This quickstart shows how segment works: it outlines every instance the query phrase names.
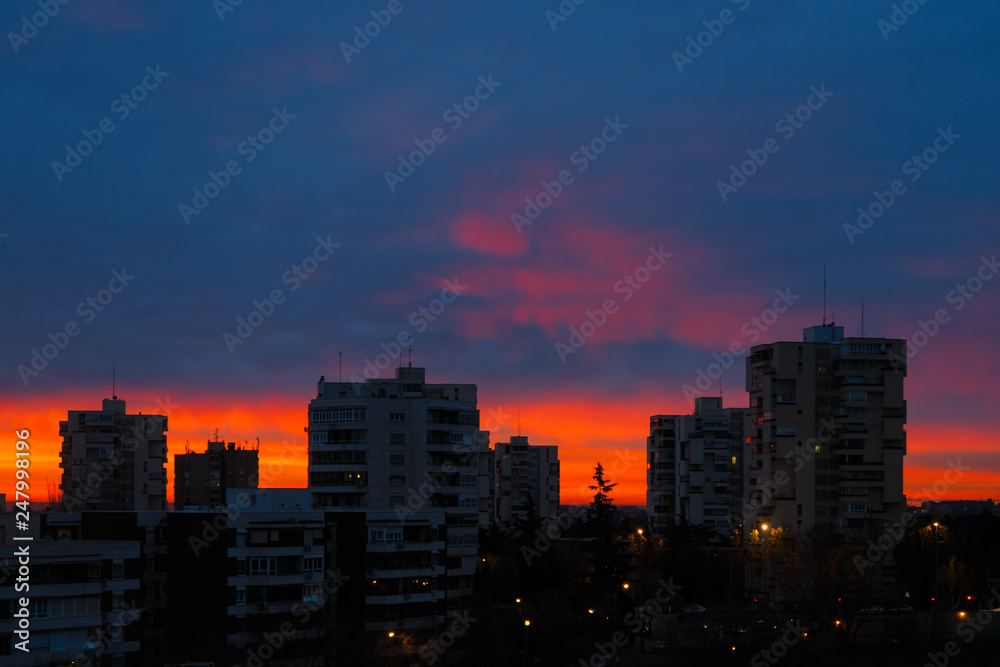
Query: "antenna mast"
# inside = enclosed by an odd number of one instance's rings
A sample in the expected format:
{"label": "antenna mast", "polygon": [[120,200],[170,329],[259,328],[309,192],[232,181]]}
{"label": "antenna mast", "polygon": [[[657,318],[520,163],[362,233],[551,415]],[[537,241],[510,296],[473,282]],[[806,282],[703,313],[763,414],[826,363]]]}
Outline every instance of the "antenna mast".
{"label": "antenna mast", "polygon": [[822,300],[823,306],[823,326],[827,325],[826,324],[826,266],[824,263],[823,268],[823,296]]}
{"label": "antenna mast", "polygon": [[117,400],[116,389],[116,359],[117,358],[113,357],[113,390],[112,394],[113,396],[113,400]]}
{"label": "antenna mast", "polygon": [[862,293],[861,308],[861,337],[864,338],[865,336],[865,321],[864,298]]}

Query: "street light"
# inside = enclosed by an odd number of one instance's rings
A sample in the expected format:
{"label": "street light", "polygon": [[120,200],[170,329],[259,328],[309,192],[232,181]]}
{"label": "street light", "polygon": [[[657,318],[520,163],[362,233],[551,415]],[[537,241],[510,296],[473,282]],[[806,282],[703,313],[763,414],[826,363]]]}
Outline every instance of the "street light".
{"label": "street light", "polygon": [[530,625],[530,620],[525,618],[524,623],[524,645],[523,664],[527,666],[528,646],[528,628]]}

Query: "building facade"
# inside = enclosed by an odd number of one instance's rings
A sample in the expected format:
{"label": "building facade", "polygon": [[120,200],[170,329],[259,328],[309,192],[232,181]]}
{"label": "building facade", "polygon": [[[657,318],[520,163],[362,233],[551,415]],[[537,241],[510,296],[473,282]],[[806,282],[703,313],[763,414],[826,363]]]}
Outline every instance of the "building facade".
{"label": "building facade", "polygon": [[167,417],[160,415],[126,414],[126,401],[115,398],[104,399],[101,410],[69,411],[67,421],[60,421],[60,434],[63,439],[60,455],[62,506],[69,511],[102,510],[125,511],[154,511],[167,509],[166,483],[167,433],[168,427]]}
{"label": "building facade", "polygon": [[494,524],[502,530],[509,531],[515,530],[532,515],[540,521],[559,513],[559,484],[560,472],[558,454],[558,447],[529,445],[527,436],[512,436],[508,443],[495,443],[494,456]]}
{"label": "building facade", "polygon": [[[901,339],[844,337],[843,328],[831,324],[806,328],[802,342],[783,342],[754,346],[746,362],[746,386],[751,401],[747,420],[748,498],[746,531],[763,535],[777,527],[786,528],[799,544],[806,537],[818,534],[845,553],[865,547],[870,539],[878,539],[887,525],[899,519],[907,509],[903,489],[903,458],[906,452],[906,406],[903,383],[906,373],[906,341]],[[893,579],[891,556],[879,563],[882,582]],[[775,582],[764,580],[757,589],[773,589]]]}
{"label": "building facade", "polygon": [[682,521],[711,528],[724,535],[739,528],[745,476],[743,463],[745,408],[723,408],[721,397],[701,397],[695,399],[695,409],[692,415],[655,415],[650,418],[650,434],[647,440],[648,463],[647,510],[651,530],[657,535],[665,535],[669,525]]}
{"label": "building facade", "polygon": [[[479,457],[482,450],[476,384],[427,384],[423,368],[398,368],[394,378],[342,383],[320,380],[316,397],[308,405],[308,481],[312,508],[332,510],[339,515],[360,515],[364,520],[357,530],[366,545],[365,571],[371,582],[363,592],[364,615],[355,611],[353,619],[364,618],[364,645],[386,656],[402,649],[387,639],[389,632],[403,632],[416,645],[436,638],[453,619],[462,617],[472,606],[473,583],[478,561],[478,533],[483,492]],[[464,650],[460,645],[448,653],[447,660],[460,660]],[[348,587],[345,600],[353,595]]]}
{"label": "building facade", "polygon": [[191,508],[218,508],[224,504],[227,489],[254,489],[258,487],[259,471],[259,450],[239,447],[234,442],[208,441],[206,453],[189,452],[174,456],[174,505],[176,509]]}

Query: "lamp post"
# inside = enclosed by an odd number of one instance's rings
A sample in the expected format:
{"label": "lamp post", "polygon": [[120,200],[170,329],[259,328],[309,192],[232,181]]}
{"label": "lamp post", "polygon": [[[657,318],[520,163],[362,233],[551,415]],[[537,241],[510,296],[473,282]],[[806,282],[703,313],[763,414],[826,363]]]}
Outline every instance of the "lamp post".
{"label": "lamp post", "polygon": [[[762,537],[763,561],[763,580],[764,578],[763,586],[765,597],[770,603],[771,598],[768,577],[768,558],[767,549],[763,547],[763,539]],[[769,529],[769,525],[765,522],[760,528],[766,533]]]}
{"label": "lamp post", "polygon": [[[599,615],[601,627],[601,633],[600,635],[602,644],[604,641],[604,624],[605,618],[603,612]],[[587,609],[588,613],[592,614],[596,613],[594,609]]]}
{"label": "lamp post", "polygon": [[530,625],[530,620],[525,618],[524,623],[524,642],[523,665],[527,666],[528,662],[528,629]]}

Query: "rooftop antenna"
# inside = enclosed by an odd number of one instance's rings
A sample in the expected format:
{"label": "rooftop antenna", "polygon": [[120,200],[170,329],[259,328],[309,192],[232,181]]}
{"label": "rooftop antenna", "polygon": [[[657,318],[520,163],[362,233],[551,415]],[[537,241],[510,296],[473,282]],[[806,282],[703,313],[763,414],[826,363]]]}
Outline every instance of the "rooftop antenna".
{"label": "rooftop antenna", "polygon": [[214,441],[217,442],[219,441],[219,432],[218,428],[216,428],[214,434]]}
{"label": "rooftop antenna", "polygon": [[826,326],[826,266],[824,263],[823,268],[823,297],[822,301],[823,305],[823,326]]}
{"label": "rooftop antenna", "polygon": [[408,344],[408,367],[412,369],[412,346]]}
{"label": "rooftop antenna", "polygon": [[113,400],[117,400],[116,389],[116,359],[117,358],[113,357]]}
{"label": "rooftop antenna", "polygon": [[862,293],[861,308],[861,337],[864,338],[865,336],[865,321],[864,298]]}
{"label": "rooftop antenna", "polygon": [[339,382],[342,382],[342,352],[338,352],[339,366]]}

